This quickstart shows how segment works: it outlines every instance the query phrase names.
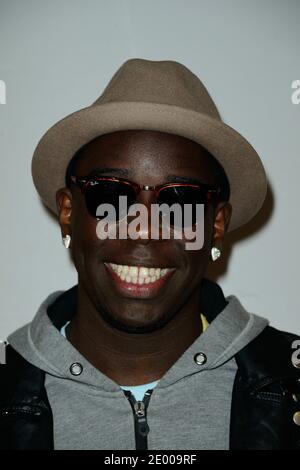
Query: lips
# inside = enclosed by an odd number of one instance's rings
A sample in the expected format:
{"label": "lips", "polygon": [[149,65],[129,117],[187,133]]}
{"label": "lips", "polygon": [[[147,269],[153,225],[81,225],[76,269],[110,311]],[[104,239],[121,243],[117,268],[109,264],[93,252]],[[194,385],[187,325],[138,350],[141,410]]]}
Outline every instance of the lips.
{"label": "lips", "polygon": [[176,268],[152,267],[123,265],[105,262],[104,265],[118,291],[122,294],[134,298],[151,298],[157,295],[173,274]]}

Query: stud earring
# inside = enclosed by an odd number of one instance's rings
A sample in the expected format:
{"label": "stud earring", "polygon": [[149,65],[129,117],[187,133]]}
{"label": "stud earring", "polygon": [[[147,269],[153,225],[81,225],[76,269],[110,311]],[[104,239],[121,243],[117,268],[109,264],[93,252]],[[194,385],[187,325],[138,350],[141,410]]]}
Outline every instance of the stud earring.
{"label": "stud earring", "polygon": [[67,250],[69,248],[71,241],[71,236],[67,234],[66,236],[62,237],[62,240],[63,244]]}
{"label": "stud earring", "polygon": [[211,255],[212,261],[216,261],[221,255],[221,250],[216,247],[212,247],[211,251]]}

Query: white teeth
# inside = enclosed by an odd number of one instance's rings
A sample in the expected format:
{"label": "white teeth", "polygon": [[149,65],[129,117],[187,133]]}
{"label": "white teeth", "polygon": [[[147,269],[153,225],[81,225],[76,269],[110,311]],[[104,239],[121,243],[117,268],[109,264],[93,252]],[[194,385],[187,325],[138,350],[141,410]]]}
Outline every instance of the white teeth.
{"label": "white teeth", "polygon": [[148,274],[148,268],[144,267],[141,267],[139,272],[139,276],[143,278],[146,278]]}
{"label": "white teeth", "polygon": [[129,275],[132,277],[138,276],[138,267],[131,266],[129,269]]}
{"label": "white teeth", "polygon": [[113,270],[121,279],[121,280],[125,281],[129,283],[140,284],[148,284],[154,282],[166,274],[171,269],[167,268],[152,268],[136,266],[120,265],[113,263],[108,263]]}

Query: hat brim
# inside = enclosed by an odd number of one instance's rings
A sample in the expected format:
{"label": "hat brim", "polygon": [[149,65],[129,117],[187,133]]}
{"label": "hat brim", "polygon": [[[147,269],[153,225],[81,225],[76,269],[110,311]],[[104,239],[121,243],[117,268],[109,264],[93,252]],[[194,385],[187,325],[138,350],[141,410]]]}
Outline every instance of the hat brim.
{"label": "hat brim", "polygon": [[202,145],[217,159],[224,168],[230,184],[230,202],[233,208],[232,215],[228,230],[231,231],[247,223],[260,209],[266,196],[267,186],[266,174],[260,158],[248,141],[232,128],[221,121],[200,113],[180,107],[162,104],[137,102],[116,102],[90,106],[73,113],[58,122],[47,131],[38,143],[33,156],[32,165],[32,175],[35,186],[45,205],[53,212],[57,214],[56,199],[56,191],[65,186],[65,174],[69,162],[79,148],[98,136],[116,131],[134,129],[154,130],[178,135],[192,140]]}

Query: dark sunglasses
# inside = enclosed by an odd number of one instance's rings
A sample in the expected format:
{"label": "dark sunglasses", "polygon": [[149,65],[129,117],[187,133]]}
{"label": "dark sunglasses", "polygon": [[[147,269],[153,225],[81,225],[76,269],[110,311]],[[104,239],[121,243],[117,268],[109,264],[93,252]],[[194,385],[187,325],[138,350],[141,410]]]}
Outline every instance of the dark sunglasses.
{"label": "dark sunglasses", "polygon": [[[137,202],[137,197],[142,190],[151,191],[155,191],[155,202],[160,205],[165,203],[168,208],[174,204],[180,204],[183,219],[181,225],[181,227],[194,225],[197,221],[196,204],[204,204],[204,209],[213,199],[215,200],[220,193],[220,188],[213,187],[205,184],[167,183],[154,186],[144,185],[140,185],[134,182],[121,178],[104,176],[95,178],[71,176],[72,182],[79,186],[85,197],[85,201],[88,212],[93,217],[99,219],[97,212],[98,207],[102,204],[111,204],[115,208],[117,221],[122,220],[128,212],[129,207]],[[127,210],[126,214],[121,213],[119,209],[119,196],[127,196]],[[183,216],[184,212],[184,206],[190,203],[192,210],[192,218],[187,222]],[[172,212],[170,212],[170,225],[175,226],[177,222],[175,222]],[[162,216],[164,215],[162,210]]]}

